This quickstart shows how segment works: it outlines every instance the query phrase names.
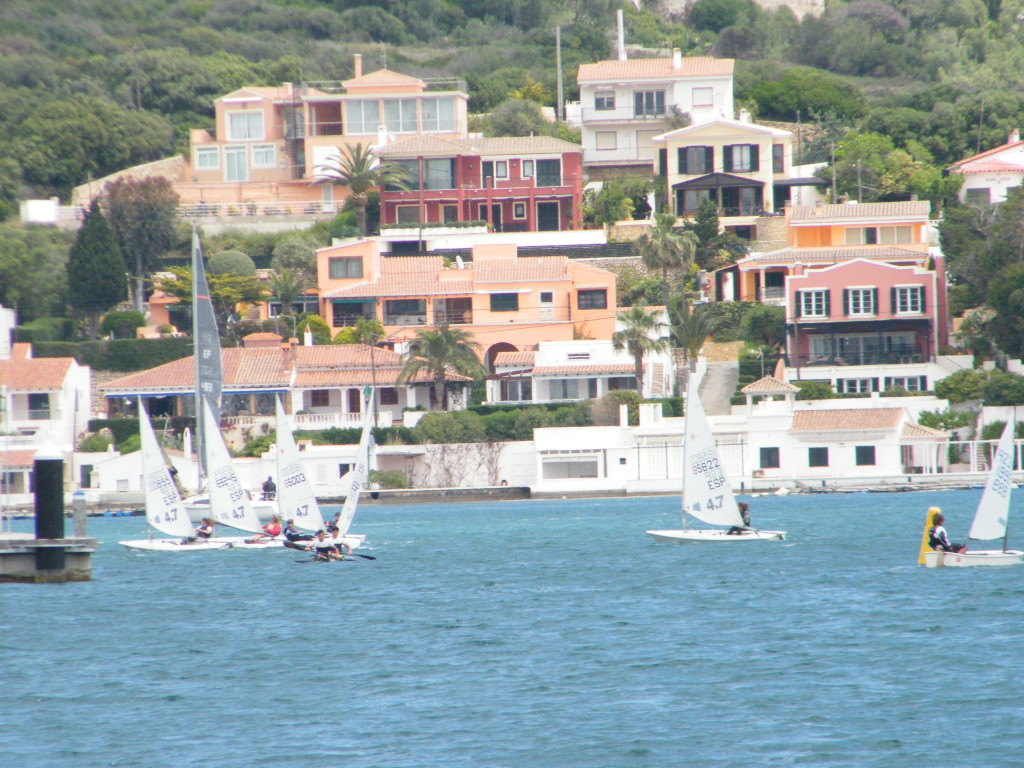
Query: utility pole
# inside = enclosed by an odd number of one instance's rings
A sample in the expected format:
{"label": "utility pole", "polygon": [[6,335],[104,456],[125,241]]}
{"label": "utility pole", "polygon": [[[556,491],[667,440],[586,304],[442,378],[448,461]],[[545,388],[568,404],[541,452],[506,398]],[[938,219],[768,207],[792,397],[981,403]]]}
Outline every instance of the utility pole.
{"label": "utility pole", "polygon": [[859,158],[857,161],[857,199],[858,203],[862,203],[862,191],[861,168],[861,161]]}
{"label": "utility pole", "polygon": [[831,165],[832,197],[833,203],[838,203],[837,194],[837,184],[835,162],[835,142],[831,141]]}
{"label": "utility pole", "polygon": [[373,425],[378,427],[377,391],[375,368],[375,360],[374,351],[376,340],[376,334],[370,334],[367,340],[370,346],[371,366],[371,383],[372,387],[371,398],[371,406],[373,413]]}
{"label": "utility pole", "polygon": [[557,120],[565,120],[564,99],[563,74],[562,66],[560,34],[560,26],[556,26],[556,57],[557,79],[557,93],[556,116]]}

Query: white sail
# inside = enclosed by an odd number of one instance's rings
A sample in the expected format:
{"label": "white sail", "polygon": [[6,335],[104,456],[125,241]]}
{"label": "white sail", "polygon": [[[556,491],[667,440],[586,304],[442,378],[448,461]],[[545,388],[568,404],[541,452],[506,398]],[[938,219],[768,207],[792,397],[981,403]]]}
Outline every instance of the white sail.
{"label": "white sail", "polygon": [[278,479],[277,488],[277,497],[280,513],[285,520],[291,519],[301,529],[315,531],[323,527],[323,519],[312,486],[303,469],[300,459],[300,454],[293,438],[291,421],[285,412],[280,397],[276,397],[277,438],[276,453]]}
{"label": "white sail", "polygon": [[736,504],[730,484],[724,472],[704,410],[691,375],[691,380],[685,404],[685,420],[683,458],[683,486],[682,501],[683,511],[709,524],[724,526],[743,526],[743,521]]}
{"label": "white sail", "polygon": [[200,399],[207,403],[215,426],[219,424],[220,401],[222,390],[222,369],[221,350],[216,318],[204,269],[198,232],[194,226],[192,244],[194,369],[195,380],[197,433],[200,474],[209,476],[208,457],[205,446],[206,432],[204,425],[204,410],[199,403]]}
{"label": "white sail", "polygon": [[255,533],[262,533],[262,527],[253,508],[251,501],[232,464],[231,458],[209,406],[205,399],[201,398],[204,415],[203,423],[205,431],[203,437],[208,464],[209,500],[211,513],[215,521],[223,525]]}
{"label": "white sail", "polygon": [[994,456],[989,476],[968,535],[970,539],[987,540],[1002,538],[1006,532],[1014,462],[1014,419],[1010,418],[1004,428]]}
{"label": "white sail", "polygon": [[373,418],[373,410],[370,402],[372,392],[368,386],[364,393],[363,405],[364,413],[363,426],[355,466],[346,476],[348,483],[347,495],[339,518],[337,523],[340,535],[346,534],[350,527],[357,508],[360,491],[369,480],[369,470],[368,459]]}
{"label": "white sail", "polygon": [[148,416],[139,399],[139,413],[142,459],[145,488],[145,510],[148,523],[157,530],[168,535],[178,537],[189,537],[193,535],[193,528],[181,499],[170,474]]}

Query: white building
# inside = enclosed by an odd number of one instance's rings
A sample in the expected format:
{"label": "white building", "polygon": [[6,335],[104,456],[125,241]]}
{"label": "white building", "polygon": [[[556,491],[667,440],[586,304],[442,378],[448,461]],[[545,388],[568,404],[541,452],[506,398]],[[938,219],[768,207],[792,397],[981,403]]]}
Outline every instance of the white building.
{"label": "white building", "polygon": [[682,116],[688,115],[692,125],[733,116],[733,60],[708,57],[683,57],[677,47],[670,58],[626,59],[623,52],[619,59],[580,65],[577,78],[580,89],[579,109],[584,167],[592,170],[598,167],[652,171],[656,163],[656,152],[653,138],[670,130]]}
{"label": "white building", "polygon": [[986,206],[1004,202],[1010,190],[1024,184],[1024,141],[1020,140],[1019,131],[1015,129],[1009,135],[1005,144],[967,158],[949,166],[947,170],[952,173],[960,173],[963,178],[963,184],[958,195],[961,202],[978,206]]}

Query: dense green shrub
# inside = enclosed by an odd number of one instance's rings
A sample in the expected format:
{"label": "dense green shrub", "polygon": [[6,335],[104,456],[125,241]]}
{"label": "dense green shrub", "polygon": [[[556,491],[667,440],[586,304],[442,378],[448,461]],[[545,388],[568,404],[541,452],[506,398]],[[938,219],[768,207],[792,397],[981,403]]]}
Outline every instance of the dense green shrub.
{"label": "dense green shrub", "polygon": [[740,301],[736,302],[719,302],[707,305],[707,312],[718,321],[712,337],[713,341],[720,343],[737,341],[741,340],[741,336],[744,318],[752,310],[760,305],[755,302]]}
{"label": "dense green shrub", "polygon": [[36,319],[15,328],[14,333],[14,341],[24,343],[59,342],[71,339],[74,332],[74,323],[66,318],[45,317]]}
{"label": "dense green shrub", "polygon": [[371,485],[378,485],[382,489],[403,489],[409,487],[407,477],[403,472],[395,470],[384,471],[378,470],[370,470],[369,481]]}
{"label": "dense green shrub", "polygon": [[125,338],[135,338],[137,328],[146,326],[145,317],[140,313],[133,310],[118,312],[108,312],[101,321],[100,329],[105,334],[109,334],[112,338],[116,337]]}
{"label": "dense green shrub", "polygon": [[78,363],[99,370],[130,372],[147,369],[191,355],[191,337],[170,337],[155,339],[121,339],[75,343],[67,342],[42,342],[33,344],[33,356],[38,358],[49,357],[74,357]]}
{"label": "dense green shrub", "polygon": [[78,450],[84,452],[105,452],[112,442],[109,438],[101,434],[92,434],[80,441]]}

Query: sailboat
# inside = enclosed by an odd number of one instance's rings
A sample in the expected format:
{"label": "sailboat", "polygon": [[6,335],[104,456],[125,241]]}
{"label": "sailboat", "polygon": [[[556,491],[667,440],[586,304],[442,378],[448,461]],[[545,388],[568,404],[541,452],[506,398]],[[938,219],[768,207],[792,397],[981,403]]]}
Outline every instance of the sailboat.
{"label": "sailboat", "polygon": [[960,553],[931,550],[928,546],[928,535],[936,508],[931,508],[927,517],[920,561],[929,567],[1005,566],[1020,563],[1024,556],[1024,552],[1007,548],[1007,528],[1015,451],[1013,434],[1015,419],[1011,418],[1005,426],[996,449],[988,479],[980,500],[968,535],[968,539],[979,540],[1002,539],[1003,546],[1002,550],[979,550]]}
{"label": "sailboat", "polygon": [[155,538],[121,541],[122,545],[129,549],[147,551],[199,551],[228,548],[230,544],[226,541],[214,539],[197,539],[189,543],[181,543],[194,535],[193,527],[186,513],[184,505],[170,474],[151,424],[140,398],[139,403],[140,430],[143,472],[145,488],[145,506],[147,521],[151,528],[174,538],[164,539]]}
{"label": "sailboat", "polygon": [[[278,489],[277,494],[280,513],[284,519],[294,521],[295,525],[302,530],[314,532],[325,527],[321,512],[312,487],[302,467],[300,454],[294,440],[291,420],[285,412],[279,396],[276,400],[277,432],[276,454],[278,478]],[[348,534],[342,537],[342,541],[353,549],[361,544],[365,539],[364,535]]]}
{"label": "sailboat", "polygon": [[[685,404],[683,458],[683,487],[681,496],[683,529],[679,530],[650,530],[646,532],[657,541],[673,543],[692,542],[733,542],[757,540],[782,540],[785,535],[785,531],[770,531],[745,528],[728,479],[721,464],[710,427],[692,375]],[[743,527],[740,533],[729,534],[727,529],[690,529],[688,523],[689,515],[709,525]]]}
{"label": "sailboat", "polygon": [[361,490],[369,482],[369,453],[371,449],[373,420],[372,391],[370,387],[364,389],[363,410],[364,417],[355,465],[346,477],[348,485],[346,497],[336,524],[343,542],[353,547],[352,541],[362,542],[364,536],[348,533],[357,509]]}

